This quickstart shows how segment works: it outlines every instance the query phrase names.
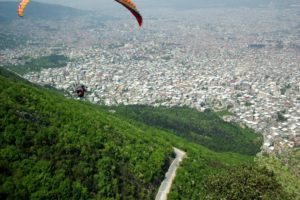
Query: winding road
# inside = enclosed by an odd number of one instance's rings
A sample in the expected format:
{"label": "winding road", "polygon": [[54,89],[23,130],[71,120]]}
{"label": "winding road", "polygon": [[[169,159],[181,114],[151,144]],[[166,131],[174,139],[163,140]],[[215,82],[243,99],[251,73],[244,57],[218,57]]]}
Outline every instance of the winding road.
{"label": "winding road", "polygon": [[183,151],[179,149],[175,148],[173,148],[176,155],[176,157],[172,163],[171,164],[165,176],[165,178],[161,184],[158,192],[156,196],[155,200],[167,200],[167,196],[170,191],[173,181],[176,175],[176,171],[179,166],[181,161],[186,157],[186,153]]}

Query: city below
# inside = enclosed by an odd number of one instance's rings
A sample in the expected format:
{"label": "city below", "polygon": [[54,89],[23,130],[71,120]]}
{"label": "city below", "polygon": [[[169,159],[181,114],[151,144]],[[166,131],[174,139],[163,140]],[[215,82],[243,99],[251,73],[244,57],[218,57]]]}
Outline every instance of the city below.
{"label": "city below", "polygon": [[[284,9],[279,9],[271,7],[254,9],[244,8],[231,8],[207,9],[177,11],[159,10],[146,12],[145,23],[142,28],[138,28],[133,20],[128,19],[127,12],[121,19],[96,21],[99,16],[95,17],[89,15],[78,18],[62,20],[58,22],[38,20],[34,22],[30,19],[11,23],[7,29],[0,31],[9,33],[20,26],[20,37],[25,36],[36,39],[30,39],[16,50],[5,49],[0,51],[0,65],[11,64],[17,65],[26,62],[20,58],[28,57],[37,58],[45,55],[58,54],[67,56],[70,60],[66,67],[45,69],[39,72],[31,72],[24,75],[29,81],[44,85],[49,85],[64,90],[70,94],[74,93],[74,85],[82,84],[86,86],[88,90],[85,98],[91,102],[103,105],[125,105],[142,104],[156,106],[189,106],[201,111],[212,109],[216,111],[228,110],[228,114],[223,116],[225,121],[238,123],[242,126],[247,126],[263,134],[264,138],[263,151],[268,152],[280,152],[286,148],[300,147],[300,17],[299,8],[291,6]],[[161,14],[162,18],[156,18],[156,12]]]}

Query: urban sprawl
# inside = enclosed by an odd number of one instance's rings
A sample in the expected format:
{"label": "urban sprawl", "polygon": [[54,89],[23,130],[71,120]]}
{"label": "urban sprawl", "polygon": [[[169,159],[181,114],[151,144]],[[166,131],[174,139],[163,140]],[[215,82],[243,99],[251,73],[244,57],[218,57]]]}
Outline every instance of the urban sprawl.
{"label": "urban sprawl", "polygon": [[[250,127],[264,135],[264,141],[263,150],[267,152],[279,152],[286,148],[300,147],[300,20],[299,7],[291,7],[283,9],[269,7],[253,9],[246,8],[232,9],[202,9],[190,11],[180,11],[156,10],[161,15],[151,12],[145,19],[145,26],[140,29],[126,17],[119,20],[105,21],[95,25],[96,18],[92,20],[88,17],[68,23],[62,20],[59,24],[50,21],[31,24],[29,19],[27,27],[23,28],[25,33],[38,38],[37,41],[31,41],[17,50],[9,50],[1,51],[1,63],[19,64],[23,61],[17,58],[26,56],[35,57],[52,54],[58,52],[70,58],[70,62],[63,68],[44,69],[40,72],[32,72],[23,76],[34,83],[51,85],[59,89],[63,89],[72,95],[74,91],[74,85],[83,84],[88,88],[86,99],[94,103],[109,105],[115,105],[122,104],[126,105],[143,104],[155,106],[189,106],[205,112],[209,109],[219,110],[228,110],[230,114],[223,117],[225,121],[235,122]],[[19,25],[16,21],[11,27]],[[48,28],[56,30],[49,33]],[[39,25],[43,28],[33,28]]]}

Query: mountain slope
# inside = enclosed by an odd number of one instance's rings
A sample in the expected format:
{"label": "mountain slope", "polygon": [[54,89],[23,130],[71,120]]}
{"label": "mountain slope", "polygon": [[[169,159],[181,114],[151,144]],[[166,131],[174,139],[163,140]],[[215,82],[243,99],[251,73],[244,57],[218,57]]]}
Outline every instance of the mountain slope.
{"label": "mountain slope", "polygon": [[173,151],[170,145],[154,139],[136,128],[113,117],[109,116],[92,106],[71,100],[67,100],[56,92],[30,85],[16,77],[1,69],[0,84],[0,129],[1,159],[0,163],[1,173],[1,197],[12,199],[26,199],[30,198],[51,199],[107,198],[118,199],[122,197],[138,199],[152,199],[169,163],[170,157]]}
{"label": "mountain slope", "polygon": [[137,127],[140,127],[143,131],[152,133],[154,137],[161,137],[166,141],[179,148],[187,152],[187,158],[184,159],[180,167],[177,171],[176,179],[172,186],[171,192],[168,196],[168,200],[189,199],[263,199],[267,200],[272,199],[282,200],[287,199],[294,199],[294,192],[289,192],[286,183],[281,182],[271,169],[271,171],[263,167],[258,166],[256,162],[252,162],[254,157],[233,153],[223,152],[217,153],[193,142],[184,139],[169,132],[149,126],[137,120],[132,119],[119,113],[117,108],[114,115],[121,117],[123,121],[127,121]]}
{"label": "mountain slope", "polygon": [[248,155],[256,155],[260,150],[263,139],[261,134],[257,133],[250,129],[246,128],[242,129],[236,124],[224,122],[216,113],[210,112],[198,112],[197,110],[186,107],[176,107],[172,108],[158,107],[154,107],[139,105],[135,105],[131,106],[121,106],[109,108],[116,110],[117,114],[125,116],[134,120],[142,122],[151,126],[166,130],[194,142],[204,146],[214,151],[221,152],[233,152]]}
{"label": "mountain slope", "polygon": [[[233,193],[238,197],[242,196],[251,199],[258,199],[262,195],[275,197],[273,199],[285,199],[281,187],[276,181],[274,174],[270,173],[265,169],[256,169],[252,156],[222,152],[217,153],[202,146],[177,136],[169,132],[117,114],[110,113],[94,105],[80,101],[65,99],[61,93],[34,85],[0,67],[0,191],[0,199],[154,199],[160,183],[164,179],[164,175],[174,155],[172,147],[177,147],[187,152],[187,157],[179,168],[169,199],[206,199],[210,197],[226,198]],[[247,192],[239,193],[243,188],[247,188]],[[250,182],[239,177],[249,177]],[[227,177],[228,172],[234,176]],[[214,190],[216,185],[220,190]],[[237,184],[241,187],[232,187]]]}

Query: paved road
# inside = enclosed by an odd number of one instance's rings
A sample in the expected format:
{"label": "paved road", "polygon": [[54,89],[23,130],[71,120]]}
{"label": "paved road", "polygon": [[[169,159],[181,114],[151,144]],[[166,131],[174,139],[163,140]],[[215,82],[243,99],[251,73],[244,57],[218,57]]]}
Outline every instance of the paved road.
{"label": "paved road", "polygon": [[185,158],[186,154],[185,152],[179,149],[175,148],[173,148],[176,155],[176,157],[175,159],[170,166],[167,173],[166,172],[165,178],[161,184],[158,192],[156,196],[155,200],[167,200],[167,196],[170,191],[172,183],[176,175],[176,171],[179,166],[179,165],[183,158]]}

